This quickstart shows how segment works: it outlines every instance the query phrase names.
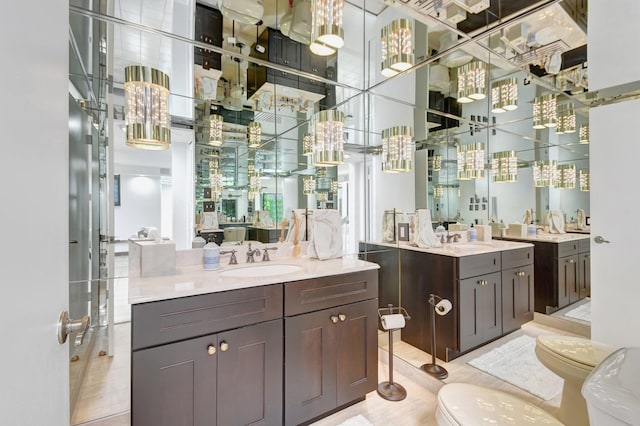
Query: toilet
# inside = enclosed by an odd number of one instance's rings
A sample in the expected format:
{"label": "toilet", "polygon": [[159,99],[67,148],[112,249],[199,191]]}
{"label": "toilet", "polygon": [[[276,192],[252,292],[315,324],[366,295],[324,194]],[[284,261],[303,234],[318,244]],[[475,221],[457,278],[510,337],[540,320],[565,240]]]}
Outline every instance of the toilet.
{"label": "toilet", "polygon": [[[560,421],[538,407],[508,393],[467,383],[451,383],[443,386],[438,393],[436,412],[436,420],[439,426],[474,426],[480,424],[503,425],[563,425]],[[582,392],[587,402],[588,414],[583,421],[582,425],[601,426],[612,426],[637,424],[640,417],[640,348],[622,348],[612,353],[602,361],[585,380]]]}
{"label": "toilet", "polygon": [[560,408],[557,414],[558,418],[567,425],[588,425],[589,423],[586,403],[581,393],[582,385],[587,377],[599,363],[615,350],[613,347],[583,338],[558,335],[542,335],[537,337],[535,353],[540,362],[557,375],[564,379],[564,383]]}
{"label": "toilet", "polygon": [[591,426],[619,426],[637,424],[640,419],[640,348],[621,348],[610,355],[596,367],[586,380],[582,388],[582,393],[587,403],[589,418]]}
{"label": "toilet", "polygon": [[508,393],[476,385],[464,383],[451,383],[443,386],[438,393],[437,398],[436,416],[437,424],[441,426],[491,424],[526,425],[532,424],[541,425],[563,425],[557,419],[538,407]]}

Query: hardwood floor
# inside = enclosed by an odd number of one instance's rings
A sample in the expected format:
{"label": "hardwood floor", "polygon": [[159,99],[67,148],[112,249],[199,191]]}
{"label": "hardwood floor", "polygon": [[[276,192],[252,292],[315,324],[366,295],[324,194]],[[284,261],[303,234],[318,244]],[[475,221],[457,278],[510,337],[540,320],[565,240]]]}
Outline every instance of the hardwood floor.
{"label": "hardwood floor", "polygon": [[[392,402],[382,399],[375,391],[368,394],[366,400],[356,404],[315,423],[316,426],[330,426],[337,425],[354,416],[362,415],[374,425],[435,425],[436,394],[444,383],[459,382],[472,383],[509,392],[542,408],[553,415],[559,407],[560,395],[549,401],[545,401],[527,392],[468,365],[468,361],[520,335],[558,334],[575,335],[571,332],[549,327],[531,321],[513,333],[448,363],[437,361],[449,371],[449,377],[443,381],[436,380],[420,370],[419,366],[431,360],[430,355],[394,338],[394,380],[405,387],[408,394],[404,401]],[[97,352],[104,346],[98,339],[94,347],[95,354],[91,357],[72,420],[72,425],[129,426],[130,374],[130,323],[116,324],[116,350],[113,358],[97,356]],[[388,353],[385,345],[379,348],[379,382],[388,379]],[[380,342],[388,342],[388,337],[381,335]]]}

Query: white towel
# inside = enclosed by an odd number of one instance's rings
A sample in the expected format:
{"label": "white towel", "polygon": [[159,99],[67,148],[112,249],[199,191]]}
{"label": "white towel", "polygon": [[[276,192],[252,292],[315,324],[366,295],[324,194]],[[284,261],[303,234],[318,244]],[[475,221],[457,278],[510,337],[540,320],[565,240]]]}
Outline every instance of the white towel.
{"label": "white towel", "polygon": [[548,221],[547,219],[549,231],[550,233],[563,234],[565,233],[565,223],[564,216],[561,211],[557,210],[551,210],[548,215]]}
{"label": "white towel", "polygon": [[201,216],[201,230],[215,230],[219,228],[218,217],[217,212],[203,212]]}
{"label": "white towel", "polygon": [[416,212],[416,223],[413,243],[422,248],[441,247],[441,244],[434,232],[431,217],[430,209],[418,209]]}
{"label": "white towel", "polygon": [[312,257],[316,257],[321,260],[339,258],[343,256],[342,237],[342,222],[338,210],[323,209],[321,210],[315,210],[313,216],[313,236],[310,242],[308,254]]}

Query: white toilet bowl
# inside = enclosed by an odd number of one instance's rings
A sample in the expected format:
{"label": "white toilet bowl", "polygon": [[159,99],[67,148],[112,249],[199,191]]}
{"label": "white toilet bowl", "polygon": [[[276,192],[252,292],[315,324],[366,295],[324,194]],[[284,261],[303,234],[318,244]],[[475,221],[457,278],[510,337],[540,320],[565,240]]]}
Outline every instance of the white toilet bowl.
{"label": "white toilet bowl", "polygon": [[436,419],[439,426],[473,426],[482,424],[493,425],[563,425],[558,420],[538,407],[505,392],[466,383],[452,383],[444,386],[438,391],[436,414]]}
{"label": "white toilet bowl", "polygon": [[616,348],[583,338],[557,335],[544,335],[538,337],[536,343],[536,355],[542,364],[559,376],[564,379],[562,398],[560,408],[557,414],[558,418],[567,425],[589,425],[586,402],[581,394],[582,385],[590,372]]}
{"label": "white toilet bowl", "polygon": [[586,379],[582,389],[582,393],[587,403],[589,418],[591,426],[617,426],[638,424],[640,420],[640,348],[623,348],[616,351],[606,358]]}

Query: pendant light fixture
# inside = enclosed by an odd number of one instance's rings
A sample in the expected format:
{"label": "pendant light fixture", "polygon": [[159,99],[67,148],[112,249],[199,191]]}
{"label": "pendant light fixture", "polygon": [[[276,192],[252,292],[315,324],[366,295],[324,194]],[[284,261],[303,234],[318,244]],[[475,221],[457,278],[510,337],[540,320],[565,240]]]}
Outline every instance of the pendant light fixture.
{"label": "pendant light fixture", "polygon": [[533,111],[533,129],[540,129],[556,127],[557,123],[557,98],[555,94],[549,94],[534,98]]}
{"label": "pendant light fixture", "polygon": [[308,156],[313,154],[313,135],[309,133],[308,133],[303,136],[303,154],[304,156]]}
{"label": "pendant light fixture", "polygon": [[432,156],[432,170],[435,171],[441,171],[442,167],[442,156],[440,155],[436,155]]}
{"label": "pendant light fixture", "polygon": [[311,4],[312,20],[312,26],[310,50],[315,54],[322,56],[327,56],[332,54],[344,45],[343,14],[344,4],[344,0],[312,0]]}
{"label": "pendant light fixture", "polygon": [[438,185],[434,187],[433,194],[435,199],[442,199],[444,195],[444,190],[443,186],[439,185]]}
{"label": "pendant light fixture", "polygon": [[457,82],[458,103],[469,103],[478,100],[486,99],[487,65],[479,60],[475,60],[458,68],[457,69]]}
{"label": "pendant light fixture", "polygon": [[504,151],[500,152],[492,153],[491,169],[493,182],[497,183],[518,182],[517,167],[517,156],[515,151]]}
{"label": "pendant light fixture", "polygon": [[533,179],[534,187],[556,187],[558,180],[557,164],[555,160],[549,161],[535,161],[533,164]]}
{"label": "pendant light fixture", "polygon": [[316,201],[319,202],[326,202],[328,199],[328,193],[326,192],[317,192],[316,195]]}
{"label": "pendant light fixture", "polygon": [[517,78],[510,78],[502,80],[493,83],[491,92],[492,94],[492,113],[503,113],[517,109],[518,87]]}
{"label": "pendant light fixture", "polygon": [[395,75],[412,67],[414,62],[414,58],[412,44],[412,25],[410,20],[404,18],[393,21],[388,25],[381,29],[381,72],[383,76],[390,77]]}
{"label": "pendant light fixture", "polygon": [[566,104],[562,104],[557,107],[557,121],[556,134],[568,134],[576,132],[576,117],[573,103],[570,102]]}
{"label": "pendant light fixture", "polygon": [[170,144],[169,87],[169,79],[166,74],[153,68],[133,65],[125,67],[125,106],[126,144],[130,147],[149,150],[167,150]]}
{"label": "pendant light fixture", "polygon": [[588,123],[584,123],[579,126],[579,141],[577,141],[581,144],[589,144],[590,131],[589,130],[589,125]]}
{"label": "pendant light fixture", "polygon": [[557,181],[556,188],[561,189],[575,189],[576,185],[576,168],[575,164],[563,164],[557,166]]}
{"label": "pendant light fixture", "polygon": [[344,144],[343,137],[344,113],[337,110],[324,110],[315,113],[311,121],[311,126],[314,137],[313,142],[313,147],[312,162],[314,166],[335,166],[344,162]]}
{"label": "pendant light fixture", "polygon": [[248,195],[252,198],[260,194],[262,188],[261,185],[261,177],[259,172],[254,170],[249,173],[248,177],[249,185],[248,191]]}
{"label": "pendant light fixture", "polygon": [[306,195],[313,195],[315,191],[316,187],[315,177],[311,175],[310,175],[303,177],[303,194]]}
{"label": "pendant light fixture", "polygon": [[210,170],[209,171],[209,186],[210,184],[212,194],[221,194],[223,190],[223,176],[219,170],[219,159],[212,159],[209,163]]}
{"label": "pendant light fixture", "polygon": [[579,179],[580,191],[585,192],[589,192],[590,190],[590,176],[589,169],[581,169],[579,172]]}
{"label": "pendant light fixture", "polygon": [[334,194],[338,192],[339,184],[338,180],[334,179],[331,182],[331,188],[330,192],[334,193]]}
{"label": "pendant light fixture", "polygon": [[399,172],[408,172],[412,170],[414,146],[413,135],[413,129],[409,126],[395,126],[382,131],[382,171],[394,173]]}
{"label": "pendant light fixture", "polygon": [[247,139],[249,148],[258,148],[261,143],[261,127],[260,123],[256,122],[250,122],[247,128]]}
{"label": "pendant light fixture", "polygon": [[222,136],[223,126],[223,116],[218,114],[211,114],[209,118],[209,145],[216,146],[222,146],[223,140]]}
{"label": "pendant light fixture", "polygon": [[480,179],[486,177],[485,164],[485,143],[471,143],[473,144],[462,145],[458,146],[457,153],[457,176],[458,180],[463,180]]}

